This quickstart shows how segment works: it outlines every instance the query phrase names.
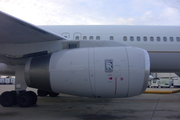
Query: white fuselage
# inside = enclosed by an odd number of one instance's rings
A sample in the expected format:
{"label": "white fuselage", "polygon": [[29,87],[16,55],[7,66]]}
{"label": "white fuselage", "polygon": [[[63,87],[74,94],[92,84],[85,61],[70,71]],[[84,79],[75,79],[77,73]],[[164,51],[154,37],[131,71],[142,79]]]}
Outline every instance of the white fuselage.
{"label": "white fuselage", "polygon": [[[148,51],[159,52],[180,52],[180,26],[132,26],[112,25],[60,25],[58,26],[40,26],[43,28],[53,32],[57,34],[59,34],[71,40],[116,40],[129,45],[139,47],[144,49]],[[127,37],[127,40],[125,40],[125,37]],[[156,40],[159,39],[160,37],[160,40]]]}
{"label": "white fuselage", "polygon": [[57,26],[39,26],[42,28],[55,33],[63,36],[71,40],[116,40],[126,44],[129,45],[141,48],[147,50],[150,56],[151,66],[151,72],[180,72],[180,26],[141,26],[109,25],[61,25]]}

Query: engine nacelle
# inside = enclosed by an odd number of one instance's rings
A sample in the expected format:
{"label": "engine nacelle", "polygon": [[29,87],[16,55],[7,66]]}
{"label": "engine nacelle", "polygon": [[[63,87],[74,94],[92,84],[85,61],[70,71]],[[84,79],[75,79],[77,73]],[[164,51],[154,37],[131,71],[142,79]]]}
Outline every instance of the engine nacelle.
{"label": "engine nacelle", "polygon": [[147,82],[149,78],[150,64],[149,57],[148,53],[144,50],[139,48],[124,46],[126,47],[104,47],[86,48],[82,48],[62,50],[48,55],[32,58],[27,60],[25,67],[25,79],[28,86],[39,89],[52,91],[58,93],[63,93],[82,96],[93,97],[126,97],[138,95],[144,92],[147,86]]}

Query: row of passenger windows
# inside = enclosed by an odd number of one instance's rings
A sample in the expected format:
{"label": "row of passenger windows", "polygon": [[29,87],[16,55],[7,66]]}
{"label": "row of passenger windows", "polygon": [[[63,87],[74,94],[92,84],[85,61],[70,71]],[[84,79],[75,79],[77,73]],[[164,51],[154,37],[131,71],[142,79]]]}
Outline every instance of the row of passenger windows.
{"label": "row of passenger windows", "polygon": [[[141,41],[141,39],[144,41],[148,41],[148,38],[150,42],[151,41],[154,42],[152,41],[156,41],[160,42],[161,40],[161,39],[165,42],[169,40],[169,41],[173,42],[174,40],[174,38],[172,37],[167,38],[169,37],[161,37],[163,38],[159,37],[153,37],[151,36],[150,38],[146,37],[145,35],[142,39],[140,36],[135,37],[131,36],[130,36],[129,40],[132,41],[136,40],[137,41]],[[123,39],[124,41],[128,41],[128,37],[126,36],[124,36]],[[180,37],[177,37],[175,38],[177,42],[180,42]]]}
{"label": "row of passenger windows", "polygon": [[[89,39],[88,38],[87,36],[83,36],[83,40],[99,40],[101,39],[100,36],[96,36],[95,39],[93,36],[89,36]],[[81,37],[77,36],[76,35],[75,40],[79,40],[80,38]],[[114,40],[114,37],[112,36],[110,36],[109,40]]]}
{"label": "row of passenger windows", "polygon": [[[136,36],[138,37],[131,36],[130,35],[129,40],[127,36],[124,36],[123,39],[123,41],[129,41],[127,40],[133,41],[137,40],[135,41],[142,41],[140,40],[145,41],[149,41],[147,40],[154,42],[152,41],[156,41],[160,42],[161,40],[161,38],[164,42],[169,41],[173,42],[174,40],[174,39],[178,42],[180,42],[180,37],[172,38],[174,37],[161,37],[163,38],[159,37],[152,37],[152,36],[148,38],[149,37],[143,36],[145,37]],[[89,39],[88,38],[87,36],[83,36],[83,40],[96,40],[100,40],[101,39],[100,36],[96,36],[96,37],[93,36],[89,36]],[[111,36],[110,35],[109,40],[114,40],[114,38],[115,37]],[[81,37],[77,36],[76,35],[75,40],[79,40],[80,38]]]}

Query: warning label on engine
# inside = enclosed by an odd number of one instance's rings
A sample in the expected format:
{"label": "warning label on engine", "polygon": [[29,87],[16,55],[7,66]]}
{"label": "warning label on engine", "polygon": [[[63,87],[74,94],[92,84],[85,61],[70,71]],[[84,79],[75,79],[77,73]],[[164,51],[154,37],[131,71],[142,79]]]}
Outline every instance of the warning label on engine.
{"label": "warning label on engine", "polygon": [[105,62],[105,72],[113,72],[113,60],[111,59],[106,59]]}

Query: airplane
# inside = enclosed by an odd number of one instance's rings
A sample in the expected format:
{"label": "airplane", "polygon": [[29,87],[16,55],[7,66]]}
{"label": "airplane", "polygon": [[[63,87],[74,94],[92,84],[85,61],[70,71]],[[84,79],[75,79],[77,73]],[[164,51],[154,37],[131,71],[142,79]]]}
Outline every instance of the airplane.
{"label": "airplane", "polygon": [[27,86],[38,89],[38,96],[45,96],[48,94],[53,97],[57,96],[60,93],[89,97],[102,98],[116,98],[136,96],[144,92],[147,86],[150,72],[171,72],[180,73],[180,26],[132,26],[110,25],[84,26],[80,25],[74,26],[36,26],[2,12],[0,12],[0,75],[15,75],[16,79],[15,84],[15,90],[3,92],[0,97],[0,102],[3,107],[10,107],[14,105],[18,105],[21,107],[29,107],[36,104],[37,100],[37,94],[31,91],[26,91]]}

